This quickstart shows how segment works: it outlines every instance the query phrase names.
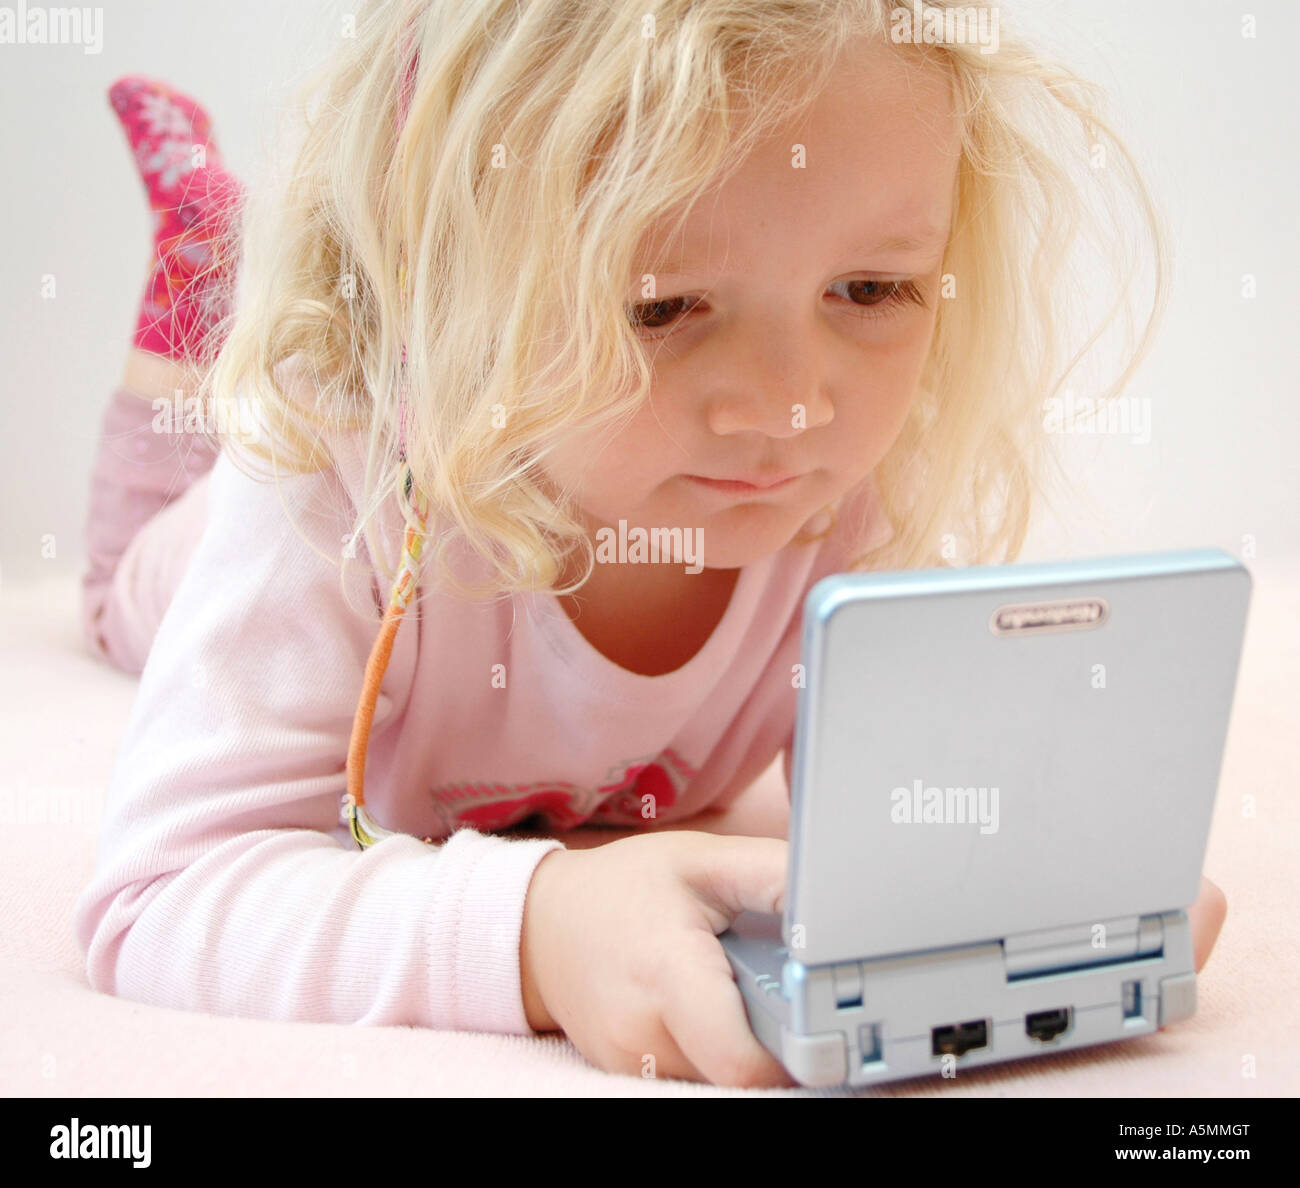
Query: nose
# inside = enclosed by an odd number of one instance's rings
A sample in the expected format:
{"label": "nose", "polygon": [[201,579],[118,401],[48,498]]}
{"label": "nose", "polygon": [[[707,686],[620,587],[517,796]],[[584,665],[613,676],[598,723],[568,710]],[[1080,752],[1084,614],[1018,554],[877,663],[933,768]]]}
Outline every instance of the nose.
{"label": "nose", "polygon": [[813,327],[791,330],[774,329],[770,323],[765,329],[729,335],[727,342],[720,344],[721,357],[717,359],[715,375],[721,377],[708,398],[706,413],[710,429],[720,436],[756,431],[773,438],[795,437],[808,429],[824,427],[834,419],[834,406],[826,390],[826,380]]}

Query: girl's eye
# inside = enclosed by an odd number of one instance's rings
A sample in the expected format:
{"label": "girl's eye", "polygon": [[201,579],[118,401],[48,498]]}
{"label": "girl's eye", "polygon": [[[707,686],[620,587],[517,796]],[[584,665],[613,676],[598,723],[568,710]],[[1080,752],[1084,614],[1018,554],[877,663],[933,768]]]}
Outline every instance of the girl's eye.
{"label": "girl's eye", "polygon": [[[885,317],[900,306],[913,304],[925,307],[925,298],[916,284],[911,280],[887,281],[857,279],[835,283],[850,287],[850,294],[846,299],[862,312],[855,315],[867,319]],[[658,330],[670,325],[698,303],[697,298],[670,298],[632,306],[629,311],[629,319],[637,330]],[[689,303],[685,309],[676,308],[684,303]],[[870,312],[882,308],[882,313]]]}
{"label": "girl's eye", "polygon": [[852,297],[848,298],[856,305],[868,310],[879,307],[885,307],[885,314],[867,314],[862,316],[886,316],[899,306],[910,304],[925,306],[924,296],[916,284],[911,280],[892,281],[864,280],[859,279],[835,283],[856,288],[859,296],[864,296],[868,299],[860,302]]}
{"label": "girl's eye", "polygon": [[659,329],[670,324],[675,318],[669,315],[673,306],[685,301],[695,300],[688,298],[671,298],[633,306],[630,313],[630,319],[636,329]]}

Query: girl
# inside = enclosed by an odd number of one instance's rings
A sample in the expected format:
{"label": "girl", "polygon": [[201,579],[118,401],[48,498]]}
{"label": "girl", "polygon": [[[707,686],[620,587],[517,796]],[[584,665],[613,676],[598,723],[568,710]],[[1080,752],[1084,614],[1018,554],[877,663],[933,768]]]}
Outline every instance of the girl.
{"label": "girl", "polygon": [[[885,0],[374,0],[340,42],[284,179],[244,203],[194,102],[150,80],[124,79],[113,93],[158,217],[159,284],[151,281],[127,375],[108,412],[92,496],[86,642],[142,681],[113,779],[97,870],[76,911],[92,986],[128,998],[222,1014],[519,1032],[562,1029],[596,1066],[745,1086],[791,1083],[753,1037],[717,936],[740,910],[782,910],[785,841],[710,832],[784,747],[788,779],[803,594],[828,572],[1015,559],[1047,461],[1039,411],[1086,355],[1070,335],[1070,251],[1081,228],[1118,254],[1117,304],[1078,341],[1091,347],[1128,295],[1124,240],[1089,204],[1135,198],[1156,267],[1155,307],[1104,398],[1119,392],[1149,344],[1163,295],[1167,248],[1144,187],[1086,85],[1001,30],[998,45],[926,40]],[[1207,883],[1193,913],[1202,965],[1223,917],[1223,896]],[[622,830],[591,850],[549,836],[585,824]]]}

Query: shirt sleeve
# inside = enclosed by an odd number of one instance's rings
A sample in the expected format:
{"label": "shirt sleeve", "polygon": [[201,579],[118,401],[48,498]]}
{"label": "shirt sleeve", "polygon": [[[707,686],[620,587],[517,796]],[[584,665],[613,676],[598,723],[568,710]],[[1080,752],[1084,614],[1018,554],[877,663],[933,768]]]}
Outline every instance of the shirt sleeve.
{"label": "shirt sleeve", "polygon": [[[401,833],[360,851],[340,819],[348,743],[366,661],[378,629],[378,581],[370,563],[340,566],[353,505],[334,469],[275,480],[247,475],[222,452],[211,471],[206,527],[155,635],[109,785],[93,877],[77,899],[74,923],[92,988],[127,999],[217,1015],[531,1034],[521,997],[518,936],[533,869],[560,841],[509,839],[462,828],[436,847]],[[399,720],[407,702],[418,633],[407,623],[399,635],[375,712],[372,743]]]}

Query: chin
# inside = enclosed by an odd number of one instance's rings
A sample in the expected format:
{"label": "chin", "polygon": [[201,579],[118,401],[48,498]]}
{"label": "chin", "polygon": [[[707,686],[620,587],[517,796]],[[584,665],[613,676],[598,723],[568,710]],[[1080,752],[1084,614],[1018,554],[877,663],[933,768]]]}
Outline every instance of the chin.
{"label": "chin", "polygon": [[715,569],[739,568],[759,562],[793,543],[795,537],[806,532],[810,534],[827,525],[817,522],[820,514],[817,509],[808,514],[774,515],[769,507],[766,515],[754,516],[745,523],[745,509],[738,509],[732,524],[724,523],[732,517],[714,517],[716,522],[703,528],[703,562],[706,568]]}

